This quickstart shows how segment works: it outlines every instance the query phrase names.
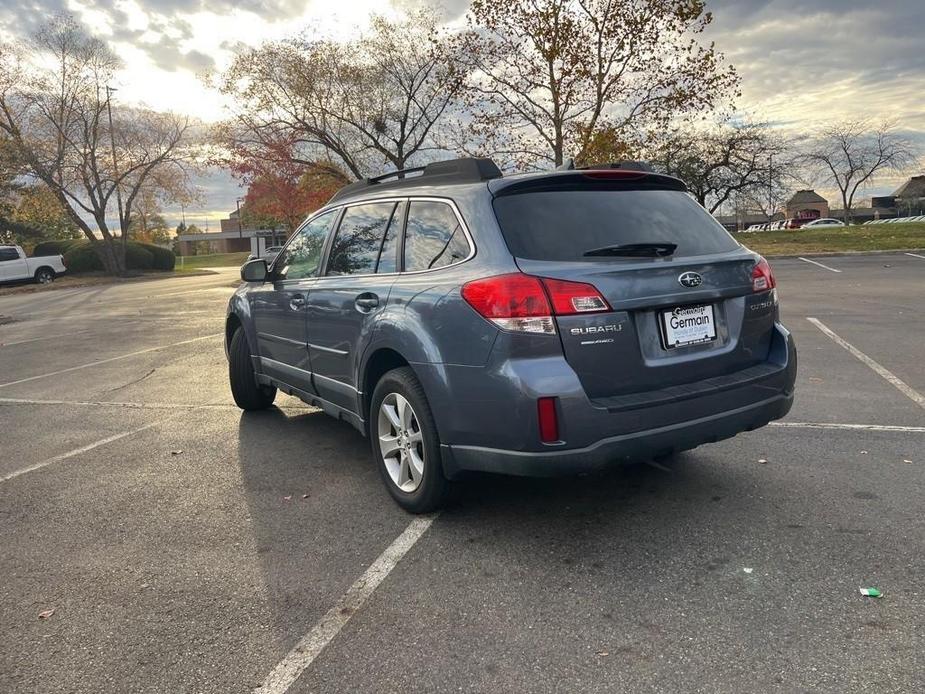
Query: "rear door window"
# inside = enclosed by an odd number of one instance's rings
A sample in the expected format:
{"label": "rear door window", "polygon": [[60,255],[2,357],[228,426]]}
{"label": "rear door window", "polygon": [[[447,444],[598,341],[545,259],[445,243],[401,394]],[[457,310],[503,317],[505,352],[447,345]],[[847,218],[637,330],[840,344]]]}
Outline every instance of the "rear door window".
{"label": "rear door window", "polygon": [[439,268],[464,260],[471,254],[471,248],[457,216],[449,204],[436,201],[412,201],[409,208],[404,247],[404,271],[418,271]]}
{"label": "rear door window", "polygon": [[497,197],[493,204],[505,240],[513,256],[527,259],[557,261],[600,261],[601,257],[585,257],[584,252],[615,245],[646,243],[670,243],[678,245],[674,257],[696,256],[724,252],[736,249],[739,245],[709,213],[686,193],[675,190],[569,190],[520,193]]}
{"label": "rear door window", "polygon": [[333,241],[327,266],[326,275],[351,275],[375,273],[385,238],[385,234],[397,206],[396,201],[386,202],[370,203],[347,207]]}

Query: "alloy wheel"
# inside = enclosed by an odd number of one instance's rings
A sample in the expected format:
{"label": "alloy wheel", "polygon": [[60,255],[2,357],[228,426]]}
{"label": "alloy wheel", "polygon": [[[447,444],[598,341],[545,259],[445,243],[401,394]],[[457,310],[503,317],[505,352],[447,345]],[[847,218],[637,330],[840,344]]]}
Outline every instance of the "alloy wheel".
{"label": "alloy wheel", "polygon": [[389,393],[381,403],[378,416],[378,432],[381,455],[390,478],[399,489],[407,493],[414,492],[420,485],[423,478],[425,462],[424,442],[418,419],[409,401],[399,393]]}

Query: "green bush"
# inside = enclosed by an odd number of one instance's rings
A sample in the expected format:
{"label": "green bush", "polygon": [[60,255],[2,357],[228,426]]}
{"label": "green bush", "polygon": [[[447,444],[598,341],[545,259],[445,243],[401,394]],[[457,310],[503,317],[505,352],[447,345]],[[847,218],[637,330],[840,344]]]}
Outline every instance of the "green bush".
{"label": "green bush", "polygon": [[140,244],[129,242],[126,248],[126,268],[129,270],[149,270],[154,268],[154,255]]}
{"label": "green bush", "polygon": [[[80,273],[98,271],[103,271],[104,267],[93,247],[88,243],[84,243],[73,246],[64,253],[64,261],[69,273]],[[155,268],[155,255],[149,250],[150,246],[129,242],[126,249],[126,265],[128,270],[149,270]],[[162,259],[161,263],[166,265],[166,260]],[[170,270],[174,267],[171,262]]]}
{"label": "green bush", "polygon": [[75,239],[70,239],[66,240],[54,240],[41,242],[35,246],[32,252],[32,256],[35,257],[61,255],[78,244],[87,244],[87,240]]}
{"label": "green bush", "polygon": [[69,273],[79,273],[97,271],[102,271],[104,268],[96,253],[89,243],[76,245],[67,250],[64,254],[64,261]]}
{"label": "green bush", "polygon": [[151,253],[153,257],[153,269],[160,270],[171,271],[175,268],[176,258],[174,252],[166,248],[152,244],[142,243],[138,243],[137,245]]}

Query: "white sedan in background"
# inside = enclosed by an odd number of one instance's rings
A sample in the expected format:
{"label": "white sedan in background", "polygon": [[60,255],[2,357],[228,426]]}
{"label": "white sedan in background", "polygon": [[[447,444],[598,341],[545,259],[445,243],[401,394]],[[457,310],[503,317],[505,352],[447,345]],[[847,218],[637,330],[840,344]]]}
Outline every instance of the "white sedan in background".
{"label": "white sedan in background", "polygon": [[845,226],[843,222],[837,219],[831,218],[820,218],[802,225],[802,229],[821,227],[843,227]]}

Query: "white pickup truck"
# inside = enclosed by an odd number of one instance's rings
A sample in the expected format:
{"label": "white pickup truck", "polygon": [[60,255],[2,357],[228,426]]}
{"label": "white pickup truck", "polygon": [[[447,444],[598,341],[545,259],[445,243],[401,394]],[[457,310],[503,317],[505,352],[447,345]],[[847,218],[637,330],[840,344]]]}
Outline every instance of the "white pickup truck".
{"label": "white pickup truck", "polygon": [[27,257],[21,246],[0,245],[0,283],[29,280],[44,284],[52,282],[56,276],[65,272],[66,268],[61,255],[34,257]]}

